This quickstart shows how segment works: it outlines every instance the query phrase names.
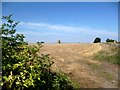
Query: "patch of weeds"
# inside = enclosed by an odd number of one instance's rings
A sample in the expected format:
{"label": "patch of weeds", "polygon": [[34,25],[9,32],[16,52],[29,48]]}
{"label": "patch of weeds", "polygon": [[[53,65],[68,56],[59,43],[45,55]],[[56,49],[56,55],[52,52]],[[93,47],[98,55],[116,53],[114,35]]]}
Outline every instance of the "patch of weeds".
{"label": "patch of weeds", "polygon": [[113,54],[108,54],[103,51],[98,52],[100,53],[95,54],[93,58],[97,60],[103,61],[107,61],[111,63],[120,65],[120,60],[119,62],[120,58],[119,52],[113,52]]}
{"label": "patch of weeds", "polygon": [[108,72],[103,72],[99,74],[108,80],[113,80],[114,79],[113,75],[112,75]]}

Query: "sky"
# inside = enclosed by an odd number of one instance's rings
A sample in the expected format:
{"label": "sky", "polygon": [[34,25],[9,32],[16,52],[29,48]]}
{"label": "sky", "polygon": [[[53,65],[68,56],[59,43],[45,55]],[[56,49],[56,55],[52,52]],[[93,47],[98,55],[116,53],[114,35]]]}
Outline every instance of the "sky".
{"label": "sky", "polygon": [[40,41],[49,42],[49,43],[56,42],[59,40],[61,40],[63,42],[93,42],[96,37],[100,37],[104,43],[107,38],[114,39],[118,40],[118,3],[116,2],[68,2],[20,2],[3,2],[2,5],[2,15],[4,16],[12,14],[12,19],[14,19],[16,21],[20,21],[20,22],[16,28],[17,28],[17,33],[20,33],[25,35],[25,41],[32,43]]}

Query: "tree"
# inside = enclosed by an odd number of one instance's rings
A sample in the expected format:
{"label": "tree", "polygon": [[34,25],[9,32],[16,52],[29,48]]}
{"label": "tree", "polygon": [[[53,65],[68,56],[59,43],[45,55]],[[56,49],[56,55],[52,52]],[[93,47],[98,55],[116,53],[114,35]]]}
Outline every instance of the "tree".
{"label": "tree", "polygon": [[106,41],[107,42],[115,42],[116,40],[111,39],[107,38]]}
{"label": "tree", "polygon": [[58,44],[62,43],[61,42],[61,40],[58,40]]}
{"label": "tree", "polygon": [[94,41],[94,43],[98,43],[101,42],[101,38],[97,37],[96,37]]}
{"label": "tree", "polygon": [[41,44],[35,45],[26,45],[26,43],[24,40],[25,36],[22,34],[16,34],[16,30],[15,28],[19,22],[14,22],[11,18],[12,15],[9,16],[3,16],[3,18],[2,19],[7,21],[7,23],[3,23],[1,29],[0,27],[1,34],[2,32],[1,38],[2,36],[2,81],[1,86],[2,84],[2,89],[7,90],[35,90],[33,89],[38,90],[42,89],[46,90],[55,89],[53,90],[60,89],[65,89],[69,87],[73,88],[73,87],[70,80],[65,76],[61,74],[56,73],[51,70],[51,66],[53,63],[52,58],[48,55],[50,54],[43,55],[45,54],[39,54],[38,56],[38,52],[41,47]]}
{"label": "tree", "polygon": [[41,44],[45,43],[42,41],[41,42],[37,42],[37,44],[41,45]]}
{"label": "tree", "polygon": [[38,42],[36,43],[39,45],[42,43]]}

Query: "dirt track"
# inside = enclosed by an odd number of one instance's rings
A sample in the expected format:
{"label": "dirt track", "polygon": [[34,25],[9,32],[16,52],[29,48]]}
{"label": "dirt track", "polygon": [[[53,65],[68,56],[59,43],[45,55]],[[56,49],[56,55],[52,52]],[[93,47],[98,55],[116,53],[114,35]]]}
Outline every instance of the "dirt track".
{"label": "dirt track", "polygon": [[105,45],[100,44],[96,43],[98,44],[45,44],[41,50],[39,51],[42,52],[44,54],[49,54],[53,57],[55,58],[54,61],[53,69],[58,71],[60,70],[66,73],[67,74],[75,81],[79,84],[81,88],[99,88],[97,87],[104,88],[117,88],[118,78],[118,67],[116,65],[105,62],[101,62],[96,60],[92,60],[92,55],[100,51],[101,50],[106,48]]}

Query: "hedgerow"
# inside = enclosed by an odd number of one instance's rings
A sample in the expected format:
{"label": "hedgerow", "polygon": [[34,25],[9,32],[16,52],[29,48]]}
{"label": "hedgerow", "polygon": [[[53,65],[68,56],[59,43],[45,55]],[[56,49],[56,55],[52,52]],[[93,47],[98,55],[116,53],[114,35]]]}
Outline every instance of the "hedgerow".
{"label": "hedgerow", "polygon": [[3,16],[2,20],[3,19],[4,20],[1,28],[0,28],[2,35],[1,34],[2,40],[2,81],[1,86],[2,84],[2,89],[7,90],[34,90],[32,89],[39,90],[57,90],[72,89],[74,88],[74,84],[71,81],[66,75],[59,73],[54,72],[51,70],[51,66],[53,63],[52,59],[47,53],[46,55],[38,53],[38,52],[42,46],[41,44],[35,45],[28,45],[24,40],[25,36],[22,34],[16,34],[16,26],[20,23],[18,22],[13,22],[15,21],[11,19],[11,18],[12,15],[7,16]]}

